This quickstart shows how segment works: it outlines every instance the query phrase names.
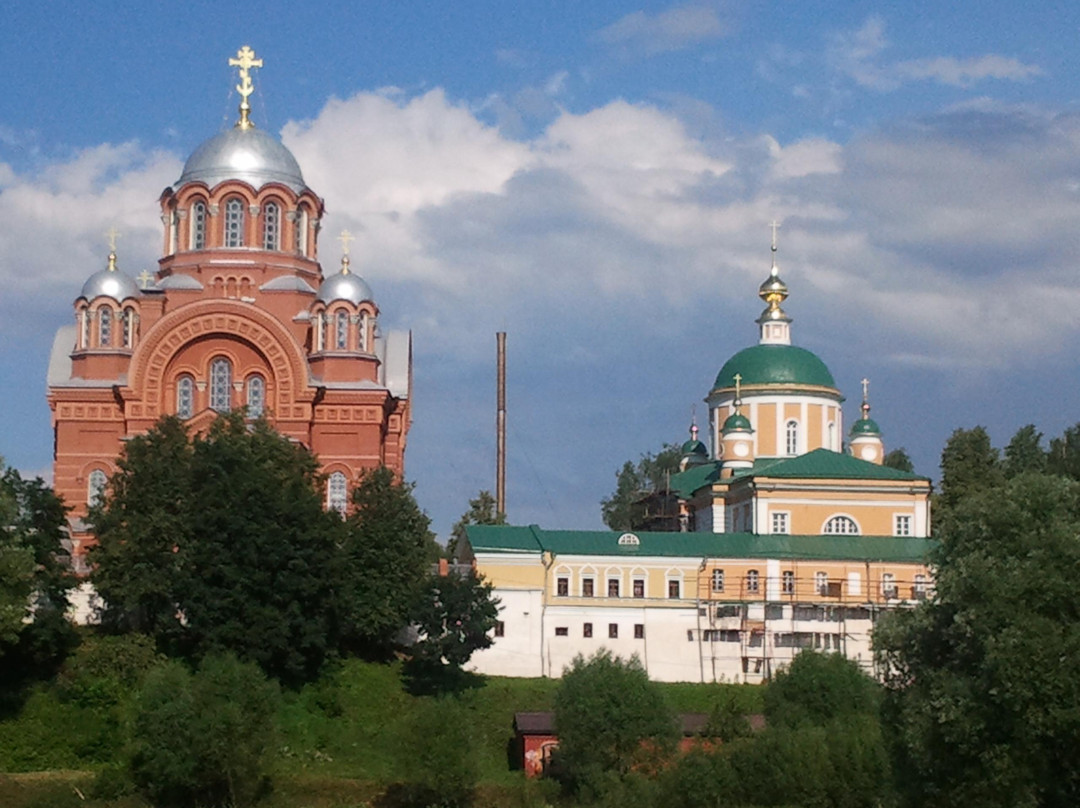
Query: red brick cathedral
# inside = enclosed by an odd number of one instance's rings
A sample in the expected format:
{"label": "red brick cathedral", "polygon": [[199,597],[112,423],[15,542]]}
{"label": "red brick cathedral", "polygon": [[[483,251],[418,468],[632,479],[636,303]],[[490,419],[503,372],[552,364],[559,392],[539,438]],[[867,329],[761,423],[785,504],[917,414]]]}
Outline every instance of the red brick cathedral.
{"label": "red brick cathedral", "polygon": [[250,120],[251,68],[263,65],[246,46],[230,64],[239,68],[240,118],[236,126],[207,140],[189,157],[177,182],[162,192],[163,252],[157,271],[132,278],[119,267],[114,244],[106,266],[89,277],[74,303],[75,324],[60,328],[54,340],[48,375],[48,397],[54,429],[54,485],[71,507],[73,554],[80,568],[90,536],[83,521],[88,503],[100,496],[126,439],[149,429],[162,415],[178,415],[198,432],[220,413],[243,407],[251,418],[266,415],[279,431],[314,451],[327,477],[326,507],[344,510],[351,487],[363,470],[384,464],[401,474],[410,419],[411,333],[380,331],[372,289],[349,267],[347,234],[341,235],[345,251],[339,271],[324,277],[316,248],[325,203],[305,182],[295,158],[276,138],[255,128]]}

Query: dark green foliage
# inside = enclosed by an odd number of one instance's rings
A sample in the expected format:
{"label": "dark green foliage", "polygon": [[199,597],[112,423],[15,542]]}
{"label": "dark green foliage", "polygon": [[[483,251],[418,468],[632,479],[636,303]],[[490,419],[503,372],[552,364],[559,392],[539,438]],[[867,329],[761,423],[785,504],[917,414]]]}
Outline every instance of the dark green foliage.
{"label": "dark green foliage", "polygon": [[907,472],[914,473],[914,467],[911,459],[904,447],[899,447],[886,453],[883,459],[882,464],[887,467]]}
{"label": "dark green foliage", "polygon": [[1006,476],[1013,477],[1026,472],[1042,472],[1046,470],[1047,464],[1047,455],[1042,446],[1042,433],[1038,431],[1034,425],[1029,424],[1019,429],[1005,449],[1003,469]]}
{"label": "dark green foliage", "polygon": [[1056,475],[1023,474],[1000,485],[972,491],[955,506],[954,517],[944,526],[936,559],[936,596],[913,611],[895,613],[879,624],[874,644],[889,673],[887,707],[897,740],[898,777],[910,805],[961,806],[1071,806],[1080,804],[1080,713],[1080,603],[1075,594],[1075,572],[1080,566],[1080,484]]}
{"label": "dark green foliage", "polygon": [[616,475],[617,485],[614,493],[601,501],[603,522],[612,530],[632,530],[641,529],[645,522],[646,510],[642,500],[643,495],[666,490],[669,476],[678,471],[681,454],[680,447],[666,443],[658,454],[647,453],[642,455],[636,464],[628,460]]}
{"label": "dark green foliage", "polygon": [[1080,423],[1066,429],[1062,436],[1051,440],[1047,457],[1047,471],[1056,474],[1080,481]]}
{"label": "dark green foliage", "polygon": [[396,634],[408,625],[411,610],[427,573],[428,565],[438,557],[438,548],[429,529],[430,521],[417,504],[412,493],[412,486],[397,480],[390,469],[382,467],[366,473],[352,495],[353,511],[346,520],[340,560],[340,579],[337,596],[344,647],[346,651],[371,655],[389,650]]}
{"label": "dark green foliage", "polygon": [[665,701],[662,689],[650,680],[636,656],[627,661],[612,656],[605,648],[587,660],[579,655],[565,671],[555,697],[555,727],[560,740],[557,756],[560,779],[568,790],[595,797],[609,788],[612,780],[622,779],[636,766],[648,766],[671,752],[678,735],[677,719]]}
{"label": "dark green foliage", "polygon": [[114,636],[88,636],[68,659],[56,678],[57,693],[64,699],[86,707],[120,705],[132,690],[137,689],[146,673],[164,662],[165,658],[157,652],[152,638],[137,634]]}
{"label": "dark green foliage", "polygon": [[109,627],[147,632],[161,647],[196,659],[225,648],[290,684],[313,679],[332,645],[332,576],[341,522],[323,510],[317,463],[307,451],[274,432],[264,420],[248,424],[239,412],[217,419],[206,436],[189,441],[180,421],[164,418],[153,430],[129,443],[103,505],[90,513],[100,543],[93,553],[95,584],[108,605],[102,617]]}
{"label": "dark green foliage", "polygon": [[991,445],[990,438],[984,427],[978,426],[968,430],[958,429],[953,432],[943,450],[941,460],[941,479],[940,492],[934,504],[938,523],[944,525],[959,502],[972,493],[1000,484],[1004,478],[998,450]]}
{"label": "dark green foliage", "polygon": [[799,653],[788,667],[780,670],[765,691],[765,714],[769,727],[821,726],[831,721],[857,715],[877,715],[879,708],[880,686],[860,669],[857,663],[838,654],[804,651]]}
{"label": "dark green foliage", "polygon": [[495,497],[488,490],[482,490],[475,499],[469,500],[469,510],[453,525],[450,538],[445,549],[445,557],[452,560],[458,557],[460,544],[465,538],[467,525],[506,525],[506,514],[496,510],[497,505]]}
{"label": "dark green foliage", "polygon": [[239,662],[233,655],[207,657],[194,675],[179,663],[171,662],[150,672],[138,696],[133,732],[132,772],[138,788],[159,806],[243,806],[252,804],[267,786],[266,758],[275,741],[274,715],[277,708],[277,689],[254,665]]}

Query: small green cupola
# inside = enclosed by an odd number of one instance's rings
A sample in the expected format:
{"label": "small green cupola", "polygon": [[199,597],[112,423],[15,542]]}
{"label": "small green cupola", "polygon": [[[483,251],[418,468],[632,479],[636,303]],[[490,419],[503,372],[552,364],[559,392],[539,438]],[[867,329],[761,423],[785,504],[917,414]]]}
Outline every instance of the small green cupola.
{"label": "small green cupola", "polygon": [[731,476],[737,470],[753,467],[754,451],[753,429],[750,421],[741,411],[742,402],[741,395],[741,376],[737,373],[734,378],[736,392],[733,404],[734,410],[725,420],[722,427],[719,451],[723,476]]}
{"label": "small green cupola", "polygon": [[880,427],[870,416],[870,405],[868,399],[869,380],[865,378],[862,380],[863,398],[861,406],[861,417],[852,426],[850,436],[850,453],[854,456],[864,460],[878,464],[883,463],[884,449]]}
{"label": "small green cupola", "polygon": [[693,420],[689,431],[692,438],[681,445],[681,458],[679,464],[680,471],[685,471],[689,468],[706,464],[709,460],[708,449],[704,443],[698,439],[698,428]]}

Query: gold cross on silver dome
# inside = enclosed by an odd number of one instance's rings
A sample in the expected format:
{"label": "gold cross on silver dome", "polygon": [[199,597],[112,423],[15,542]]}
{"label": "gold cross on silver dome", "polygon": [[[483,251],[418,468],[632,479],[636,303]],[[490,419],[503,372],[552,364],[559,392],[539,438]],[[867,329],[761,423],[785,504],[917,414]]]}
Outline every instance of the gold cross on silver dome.
{"label": "gold cross on silver dome", "polygon": [[229,66],[239,67],[240,84],[235,87],[243,99],[240,105],[240,118],[235,127],[243,130],[254,128],[254,124],[250,121],[250,106],[248,98],[253,92],[253,86],[250,72],[251,68],[262,68],[263,60],[256,57],[255,53],[249,46],[245,45],[237,53],[237,58],[230,58],[228,62]]}
{"label": "gold cross on silver dome", "polygon": [[341,272],[347,274],[349,270],[350,261],[349,256],[349,243],[357,238],[351,234],[347,229],[343,229],[338,239],[342,244],[342,267]]}

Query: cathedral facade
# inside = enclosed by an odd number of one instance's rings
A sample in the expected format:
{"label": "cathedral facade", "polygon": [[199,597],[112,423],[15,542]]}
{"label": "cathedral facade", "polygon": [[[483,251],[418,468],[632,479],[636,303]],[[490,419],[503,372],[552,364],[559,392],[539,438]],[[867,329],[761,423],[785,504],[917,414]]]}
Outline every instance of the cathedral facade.
{"label": "cathedral facade", "polygon": [[681,472],[671,475],[667,496],[677,502],[679,532],[546,530],[536,526],[469,526],[464,554],[493,584],[501,606],[494,646],[474,654],[473,663],[483,673],[519,676],[557,676],[578,655],[589,656],[604,647],[625,658],[636,654],[652,678],[671,681],[763,682],[805,648],[842,654],[874,673],[871,640],[875,623],[884,612],[913,605],[931,594],[930,480],[886,465],[881,429],[871,417],[865,379],[860,416],[846,433],[843,424],[843,397],[826,365],[814,354],[791,343],[791,319],[781,307],[789,292],[778,273],[774,238],[772,270],[758,291],[767,306],[758,319],[759,341],[725,361],[705,399],[710,411],[708,442],[698,440],[696,426],[682,449]]}
{"label": "cathedral facade", "polygon": [[163,415],[179,416],[197,433],[221,413],[241,409],[251,418],[267,417],[278,431],[314,452],[326,477],[326,507],[345,510],[352,485],[365,470],[384,464],[402,475],[410,414],[412,360],[410,332],[383,332],[372,289],[350,268],[346,233],[340,269],[326,275],[318,261],[318,243],[325,202],[306,184],[297,161],[282,143],[250,122],[251,69],[263,63],[246,47],[229,63],[240,68],[240,117],[235,127],[206,140],[187,160],[179,179],[161,193],[162,251],[156,272],[132,277],[122,270],[113,244],[105,267],[89,276],[74,302],[74,324],[58,329],[48,369],[48,397],[54,431],[54,488],[71,507],[73,555],[78,570],[85,570],[85,551],[93,539],[84,521],[88,506],[101,497],[126,439],[149,430]]}

